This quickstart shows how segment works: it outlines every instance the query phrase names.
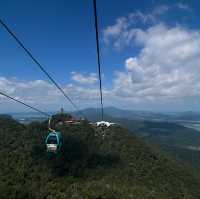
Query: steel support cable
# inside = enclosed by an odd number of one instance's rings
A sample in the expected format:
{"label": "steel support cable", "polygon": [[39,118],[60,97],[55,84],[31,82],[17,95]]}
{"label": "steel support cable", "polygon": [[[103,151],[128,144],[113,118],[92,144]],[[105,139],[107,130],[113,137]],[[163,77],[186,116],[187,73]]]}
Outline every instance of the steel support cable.
{"label": "steel support cable", "polygon": [[39,113],[48,117],[51,117],[51,115],[42,111],[38,109],[23,102],[8,95],[0,91],[0,95],[1,95],[10,99],[23,105],[37,112],[39,112]]}
{"label": "steel support cable", "polygon": [[50,80],[56,87],[65,97],[72,105],[75,109],[78,112],[83,116],[82,112],[79,110],[77,106],[71,99],[58,84],[45,69],[40,63],[32,54],[17,37],[14,33],[2,20],[3,19],[0,19],[0,23],[6,30],[14,39],[21,47],[27,54],[32,60],[40,69]]}
{"label": "steel support cable", "polygon": [[98,24],[97,13],[96,0],[93,0],[94,17],[95,21],[95,25],[96,39],[96,46],[97,56],[98,68],[99,84],[100,94],[101,110],[101,118],[103,121],[104,115],[104,109],[103,102],[102,87],[101,71],[100,53],[99,42],[99,37]]}

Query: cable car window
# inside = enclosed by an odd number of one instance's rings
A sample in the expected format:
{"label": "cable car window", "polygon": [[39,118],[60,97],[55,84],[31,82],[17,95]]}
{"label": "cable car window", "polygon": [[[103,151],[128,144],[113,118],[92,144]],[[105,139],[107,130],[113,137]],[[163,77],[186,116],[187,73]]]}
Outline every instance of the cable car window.
{"label": "cable car window", "polygon": [[57,144],[57,137],[55,136],[50,136],[47,141],[47,144]]}

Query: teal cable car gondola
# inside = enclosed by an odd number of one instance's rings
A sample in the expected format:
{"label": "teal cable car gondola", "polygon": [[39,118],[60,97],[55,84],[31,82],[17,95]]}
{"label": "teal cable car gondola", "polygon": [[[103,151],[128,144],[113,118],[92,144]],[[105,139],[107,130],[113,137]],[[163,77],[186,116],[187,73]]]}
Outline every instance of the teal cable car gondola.
{"label": "teal cable car gondola", "polygon": [[50,125],[51,119],[50,117],[49,122],[49,128],[50,132],[46,138],[45,142],[46,146],[47,152],[53,153],[57,153],[61,150],[62,146],[63,142],[62,144],[62,137],[60,132],[56,132],[55,130],[51,129]]}
{"label": "teal cable car gondola", "polygon": [[45,142],[46,144],[46,146],[47,152],[56,153],[60,151],[62,146],[62,140],[61,133],[59,132],[57,132],[53,131],[55,132],[50,132],[47,137]]}

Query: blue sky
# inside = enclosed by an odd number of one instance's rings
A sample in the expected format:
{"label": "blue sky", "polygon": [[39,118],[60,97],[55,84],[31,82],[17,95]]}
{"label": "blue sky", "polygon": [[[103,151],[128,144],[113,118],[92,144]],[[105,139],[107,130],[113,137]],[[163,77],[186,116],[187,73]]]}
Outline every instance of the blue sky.
{"label": "blue sky", "polygon": [[[200,42],[199,1],[141,1],[123,0],[115,1],[97,0],[100,31],[100,39],[103,76],[104,100],[105,106],[116,106],[122,108],[149,110],[180,110],[199,110],[200,76],[198,75],[200,62],[199,58],[200,48],[196,45]],[[81,108],[92,106],[98,108],[99,102],[95,38],[93,19],[92,0],[56,1],[32,1],[28,0],[14,1],[8,0],[0,2],[0,16],[32,52],[75,102]],[[7,33],[4,29],[0,26],[0,89],[14,97],[44,110],[54,110],[62,106],[71,111],[71,105],[51,86],[47,79],[24,52]],[[15,111],[22,111],[26,110],[21,106],[0,98],[0,112]]]}

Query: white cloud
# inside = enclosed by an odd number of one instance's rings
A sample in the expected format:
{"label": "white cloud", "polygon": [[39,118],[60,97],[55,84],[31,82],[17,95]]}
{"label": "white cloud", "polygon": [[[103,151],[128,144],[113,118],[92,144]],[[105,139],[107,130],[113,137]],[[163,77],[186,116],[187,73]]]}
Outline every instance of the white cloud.
{"label": "white cloud", "polygon": [[[128,27],[127,19],[125,17],[121,17],[117,19],[115,24],[111,26],[106,27],[103,31],[103,39],[106,44],[109,44],[111,39],[115,39],[117,41],[117,40],[119,41],[120,40],[120,36],[121,34],[125,34],[126,31]],[[117,44],[121,42],[116,42],[114,44],[116,48],[120,46],[118,45],[120,44]]]}
{"label": "white cloud", "polygon": [[140,11],[135,11],[137,12],[130,13],[128,19],[129,17],[129,21],[130,19],[132,23],[135,24],[139,22],[144,24],[149,23],[151,23],[156,22],[156,18],[155,17],[156,13],[154,14],[155,13],[151,14],[145,14]]}
{"label": "white cloud", "polygon": [[108,46],[108,44],[112,44],[116,49],[120,49],[125,46],[128,46],[134,41],[131,39],[141,32],[141,30],[136,28],[133,29],[132,27],[139,21],[140,22],[146,23],[147,21],[151,22],[155,21],[155,17],[152,15],[145,15],[142,13],[138,11],[139,12],[128,14],[130,15],[126,18],[127,17],[121,17],[117,19],[115,24],[107,27],[103,30],[103,40]]}
{"label": "white cloud", "polygon": [[41,104],[46,104],[46,103],[50,104],[54,102],[55,98],[55,96],[60,96],[59,92],[49,83],[43,80],[28,81],[24,81],[12,78],[10,78],[0,77],[0,87],[1,91],[6,93],[9,95],[14,96],[14,97],[27,103],[33,104],[37,104],[38,102]]}
{"label": "white cloud", "polygon": [[117,18],[114,24],[107,27],[103,29],[103,41],[104,41],[106,45],[111,44],[113,45],[115,49],[121,49],[124,47],[128,46],[133,45],[133,39],[135,36],[138,40],[138,36],[142,36],[143,31],[139,28],[137,28],[139,24],[140,25],[146,25],[148,30],[148,28],[156,25],[162,23],[162,22],[161,18],[166,14],[170,12],[170,11],[175,12],[182,10],[189,11],[191,10],[189,6],[185,4],[181,3],[176,3],[178,4],[168,5],[160,5],[153,8],[151,12],[147,13],[146,13],[139,11],[140,10],[128,14],[126,17],[121,17]]}
{"label": "white cloud", "polygon": [[96,73],[91,73],[87,75],[82,74],[77,72],[71,72],[71,76],[72,74],[71,78],[73,81],[83,84],[95,84],[98,80]]}
{"label": "white cloud", "polygon": [[[25,81],[14,78],[10,78],[0,77],[0,91],[1,91],[9,95],[30,105],[46,110],[52,109],[53,110],[58,109],[62,106],[66,107],[69,110],[74,110],[69,102],[64,97],[53,85],[48,82],[43,80]],[[89,88],[70,84],[62,86],[62,88],[71,99],[76,103],[79,108],[83,108],[89,106],[97,105],[99,101],[99,92],[98,88]],[[0,110],[13,111],[19,106],[19,104],[13,103],[5,97],[0,96]],[[10,110],[11,103],[14,109]],[[20,110],[23,109],[23,106],[20,106]]]}
{"label": "white cloud", "polygon": [[[171,8],[172,10],[172,6],[164,5],[165,4],[161,5],[160,5],[153,8],[151,12],[147,13],[144,13],[139,10],[136,11],[129,14],[128,17],[129,23],[136,24],[139,22],[140,23],[145,24],[149,23],[150,24],[158,22],[159,20],[158,18],[163,15],[167,13]],[[178,5],[176,6],[180,9]]]}
{"label": "white cloud", "polygon": [[190,97],[199,97],[200,95],[200,31],[189,30],[179,27],[169,27],[163,24],[158,24],[146,30],[140,30],[141,34],[136,34],[131,39],[141,45],[140,53],[135,57],[128,58],[125,62],[125,70],[120,72],[116,72],[116,78],[114,81],[114,90],[117,96],[122,97],[128,97],[134,99],[140,99],[141,101],[148,100],[154,100],[164,101],[178,99],[182,99]]}
{"label": "white cloud", "polygon": [[176,4],[177,8],[184,10],[187,10],[188,11],[192,9],[186,4],[184,4],[180,2]]}
{"label": "white cloud", "polygon": [[[4,92],[12,97],[40,109],[45,111],[54,110],[58,110],[62,107],[64,107],[66,111],[70,111],[74,110],[69,102],[64,97],[53,85],[46,81],[42,80],[27,81],[21,80],[14,78],[10,78],[0,77],[0,91]],[[100,98],[99,87],[97,86],[93,88],[86,86],[88,85],[82,86],[72,84],[62,85],[62,88],[66,93],[80,109],[88,107],[100,107]],[[26,111],[27,109],[20,105],[7,99],[8,98],[0,96],[0,112]],[[112,88],[110,89],[103,88],[103,96],[104,104],[109,105],[119,105],[120,99],[114,95]]]}
{"label": "white cloud", "polygon": [[103,37],[105,42],[117,49],[122,49],[122,47],[133,47],[137,49],[139,53],[126,59],[124,63],[124,70],[119,71],[115,71],[115,77],[113,81],[113,87],[112,92],[115,97],[131,104],[148,104],[149,102],[164,103],[170,103],[175,102],[180,103],[188,101],[192,102],[200,98],[200,30],[190,30],[180,25],[169,26],[162,22],[161,23],[162,16],[171,11],[180,10],[185,10],[189,11],[191,9],[186,4],[178,3],[170,6],[166,5],[161,5],[156,7],[149,13],[143,13],[139,11],[130,14],[126,17],[122,17],[116,20],[114,24],[107,27],[103,30]]}
{"label": "white cloud", "polygon": [[152,14],[152,15],[156,17],[156,16],[159,17],[157,16],[162,15],[169,11],[171,8],[170,6],[166,5],[161,5],[157,6],[153,9]]}
{"label": "white cloud", "polygon": [[[188,102],[190,105],[200,99],[200,31],[196,30],[189,30],[180,26],[172,27],[163,24],[159,24],[151,27],[146,30],[138,29],[136,31],[133,29],[130,30],[130,40],[134,43],[140,44],[140,50],[138,54],[128,58],[124,62],[123,70],[119,71],[115,71],[115,75],[113,83],[108,90],[104,86],[103,95],[105,105],[110,105],[132,107],[136,107],[133,105],[149,104],[154,103],[154,107],[163,104],[165,108],[167,103],[169,108],[173,104],[180,104]],[[0,89],[12,96],[22,100],[28,103],[36,106],[40,105],[44,107],[52,105],[62,106],[63,104],[70,108],[71,106],[57,89],[48,82],[43,80],[23,81],[16,79],[9,79],[4,77],[0,77]],[[98,86],[93,87],[86,85],[67,84],[62,87],[76,103],[81,108],[99,105],[99,90]],[[0,104],[0,108],[5,106],[5,100]],[[137,32],[133,37],[132,32]],[[82,82],[79,77],[77,82]],[[83,82],[86,83],[85,79]]]}

